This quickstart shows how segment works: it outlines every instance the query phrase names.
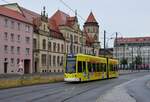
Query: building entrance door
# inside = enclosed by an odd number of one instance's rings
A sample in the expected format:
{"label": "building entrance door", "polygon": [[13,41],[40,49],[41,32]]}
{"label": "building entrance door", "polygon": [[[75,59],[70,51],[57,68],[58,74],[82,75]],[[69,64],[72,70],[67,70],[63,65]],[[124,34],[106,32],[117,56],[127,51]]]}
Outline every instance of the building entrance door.
{"label": "building entrance door", "polygon": [[6,61],[4,64],[4,73],[8,73],[7,72],[8,63]]}
{"label": "building entrance door", "polygon": [[37,72],[37,61],[35,61],[35,67],[34,65],[35,69],[35,72]]}
{"label": "building entrance door", "polygon": [[24,60],[24,74],[29,74],[30,72],[30,60]]}

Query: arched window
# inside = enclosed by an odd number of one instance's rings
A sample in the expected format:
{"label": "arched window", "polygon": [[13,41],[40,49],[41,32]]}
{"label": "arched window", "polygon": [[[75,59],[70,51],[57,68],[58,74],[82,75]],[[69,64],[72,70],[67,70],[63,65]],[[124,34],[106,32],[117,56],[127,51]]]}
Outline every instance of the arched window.
{"label": "arched window", "polygon": [[46,49],[46,41],[47,40],[43,39],[43,49]]}

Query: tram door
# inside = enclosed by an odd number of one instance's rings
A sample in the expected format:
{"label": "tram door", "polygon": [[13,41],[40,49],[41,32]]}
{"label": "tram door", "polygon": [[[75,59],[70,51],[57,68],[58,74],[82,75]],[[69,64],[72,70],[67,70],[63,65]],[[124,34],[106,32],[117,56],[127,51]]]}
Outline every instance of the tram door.
{"label": "tram door", "polygon": [[84,60],[82,64],[83,64],[83,75],[85,79],[88,79],[89,75],[87,68],[87,64]]}

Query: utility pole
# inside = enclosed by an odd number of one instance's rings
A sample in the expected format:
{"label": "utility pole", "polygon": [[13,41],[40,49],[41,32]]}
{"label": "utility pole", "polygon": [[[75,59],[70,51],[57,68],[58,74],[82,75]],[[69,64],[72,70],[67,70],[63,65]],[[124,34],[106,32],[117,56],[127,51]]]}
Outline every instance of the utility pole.
{"label": "utility pole", "polygon": [[104,58],[106,55],[106,45],[105,47],[106,40],[105,42],[106,38],[106,31],[104,29]]}
{"label": "utility pole", "polygon": [[117,52],[118,48],[118,43],[117,45],[118,42],[117,41],[118,33],[116,31],[116,59],[118,56]]}

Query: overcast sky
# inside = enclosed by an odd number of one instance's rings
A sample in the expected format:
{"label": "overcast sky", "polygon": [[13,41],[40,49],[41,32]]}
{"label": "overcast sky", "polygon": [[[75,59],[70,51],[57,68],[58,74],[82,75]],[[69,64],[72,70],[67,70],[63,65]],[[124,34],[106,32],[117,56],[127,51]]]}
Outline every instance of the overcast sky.
{"label": "overcast sky", "polygon": [[[73,10],[77,9],[78,14],[84,18],[85,20],[83,20],[79,17],[78,17],[80,24],[80,26],[82,26],[86,19],[90,12],[91,11],[93,12],[95,16],[97,21],[99,22],[101,34],[100,35],[100,39],[102,43],[103,37],[103,30],[106,30],[108,38],[116,36],[114,32],[119,32],[119,36],[128,37],[133,37],[150,36],[150,0],[63,0],[66,4],[68,4]],[[46,11],[48,12],[49,16],[53,15],[54,12],[59,9],[71,15],[74,15],[74,13],[60,2],[62,0],[5,0],[6,1],[10,3],[12,3],[16,2],[20,5],[26,8],[34,11],[40,13],[42,9],[43,6],[46,6]],[[4,4],[5,3],[4,0],[1,0],[0,0],[0,4]]]}

